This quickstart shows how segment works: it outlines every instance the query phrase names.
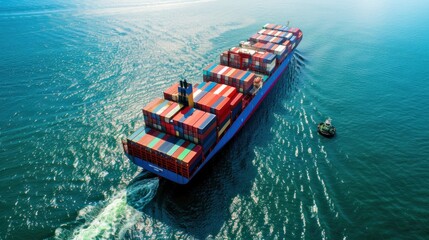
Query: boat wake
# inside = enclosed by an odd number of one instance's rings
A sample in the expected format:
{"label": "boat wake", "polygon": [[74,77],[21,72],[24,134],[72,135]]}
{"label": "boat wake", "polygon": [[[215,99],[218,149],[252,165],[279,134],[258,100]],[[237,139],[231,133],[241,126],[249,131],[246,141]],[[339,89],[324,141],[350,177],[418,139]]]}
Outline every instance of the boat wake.
{"label": "boat wake", "polygon": [[[135,225],[140,222],[142,216],[140,211],[155,197],[159,184],[159,179],[147,171],[143,171],[136,176],[125,189],[123,189],[106,201],[95,206],[89,206],[79,211],[76,222],[67,224],[55,230],[55,239],[100,239],[123,238],[127,236]],[[76,226],[73,230],[66,230],[70,226]]]}

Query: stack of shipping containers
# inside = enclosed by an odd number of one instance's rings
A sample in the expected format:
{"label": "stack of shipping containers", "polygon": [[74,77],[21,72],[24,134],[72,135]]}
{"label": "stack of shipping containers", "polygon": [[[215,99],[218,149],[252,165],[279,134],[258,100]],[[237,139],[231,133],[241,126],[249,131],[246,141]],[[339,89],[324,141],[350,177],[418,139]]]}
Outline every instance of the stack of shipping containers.
{"label": "stack of shipping containers", "polygon": [[298,28],[290,28],[285,26],[273,24],[266,24],[263,28],[267,30],[273,30],[283,32],[292,33],[293,36],[287,35],[291,37],[289,38],[287,38],[290,42],[292,46],[293,49],[298,41],[299,42],[302,38],[303,35],[301,30]]}
{"label": "stack of shipping containers", "polygon": [[257,72],[266,75],[271,75],[274,70],[276,66],[276,56],[273,54],[266,51],[258,51],[240,48],[238,47],[234,47],[227,51],[223,52],[220,56],[220,64],[222,65],[240,69],[245,70],[249,70]]}
{"label": "stack of shipping containers", "polygon": [[175,115],[180,111],[181,107],[178,103],[167,100],[157,98],[151,102],[143,108],[143,114],[146,126],[171,134],[175,133],[170,123],[170,121],[174,115]]}
{"label": "stack of shipping containers", "polygon": [[257,49],[263,51],[267,51],[267,52],[275,54],[278,61],[278,62],[282,62],[287,56],[289,52],[287,46],[272,43],[252,42],[242,42],[241,41],[240,46],[244,48]]}
{"label": "stack of shipping containers", "polygon": [[194,143],[202,145],[205,152],[206,152],[213,146],[216,141],[216,116],[213,114],[199,110],[195,108],[185,107],[173,118],[173,123],[176,134],[175,135],[186,140],[188,140]]}
{"label": "stack of shipping containers", "polygon": [[276,57],[274,54],[267,52],[257,52],[252,56],[252,60],[250,68],[253,71],[261,73],[267,75],[271,75],[274,70],[276,66]]}
{"label": "stack of shipping containers", "polygon": [[181,175],[185,177],[190,177],[198,164],[202,162],[202,147],[193,143],[153,129],[142,127],[127,139],[128,150],[130,155],[143,159],[160,167]]}
{"label": "stack of shipping containers", "polygon": [[[164,99],[156,98],[142,109],[144,118],[145,126],[140,128],[127,139],[126,145],[128,154],[185,177],[189,179],[217,142],[236,119],[246,105],[245,101],[252,97],[251,93],[255,79],[261,80],[254,72],[269,76],[275,70],[276,64],[281,63],[292,49],[295,43],[302,38],[302,32],[298,29],[268,23],[265,28],[249,38],[249,42],[242,42],[239,47],[232,48],[222,53],[220,57],[220,64],[209,64],[203,71],[203,82],[194,86],[189,92],[179,94],[179,83],[174,84],[164,91]],[[183,99],[187,99],[187,103],[183,105]],[[180,97],[185,93],[187,98]]]}
{"label": "stack of shipping containers", "polygon": [[222,65],[229,66],[234,68],[243,69],[247,70],[250,66],[251,60],[252,55],[256,52],[253,50],[243,49],[238,47],[234,47],[229,50],[222,53],[220,59],[220,64]]}
{"label": "stack of shipping containers", "polygon": [[238,91],[245,94],[249,93],[253,86],[253,81],[256,76],[253,72],[234,68],[218,64],[209,64],[203,71],[203,80],[207,82],[210,81],[229,85],[237,88]]}

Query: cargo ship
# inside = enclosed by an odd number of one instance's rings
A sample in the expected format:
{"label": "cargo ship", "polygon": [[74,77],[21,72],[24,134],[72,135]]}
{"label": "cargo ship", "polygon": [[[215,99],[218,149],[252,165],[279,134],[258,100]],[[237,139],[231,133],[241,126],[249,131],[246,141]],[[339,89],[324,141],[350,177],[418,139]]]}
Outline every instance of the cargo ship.
{"label": "cargo ship", "polygon": [[244,41],[220,54],[219,63],[211,63],[203,69],[203,83],[192,84],[184,80],[174,84],[163,92],[163,98],[156,98],[142,108],[145,124],[126,139],[122,141],[125,154],[133,163],[161,177],[180,184],[187,184],[231,139],[246,123],[283,74],[294,54],[296,48],[302,39],[302,31],[298,28],[274,24],[266,24],[256,33]]}

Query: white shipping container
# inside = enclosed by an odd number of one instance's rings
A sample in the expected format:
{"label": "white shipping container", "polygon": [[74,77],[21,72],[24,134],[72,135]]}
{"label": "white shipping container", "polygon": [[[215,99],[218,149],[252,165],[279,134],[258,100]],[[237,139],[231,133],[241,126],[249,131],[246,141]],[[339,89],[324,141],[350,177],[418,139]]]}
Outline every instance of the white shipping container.
{"label": "white shipping container", "polygon": [[219,79],[220,79],[222,74],[224,73],[222,72],[225,72],[228,68],[226,65],[223,69],[218,72],[217,77]]}
{"label": "white shipping container", "polygon": [[272,63],[267,64],[266,70],[267,68],[268,72],[270,72],[274,69],[276,65],[276,61],[275,60],[271,62]]}
{"label": "white shipping container", "polygon": [[282,45],[279,45],[274,51],[279,54],[283,53],[285,51],[286,47]]}
{"label": "white shipping container", "polygon": [[218,94],[225,89],[226,85],[225,84],[221,84],[223,85],[217,89],[214,93],[214,94]]}

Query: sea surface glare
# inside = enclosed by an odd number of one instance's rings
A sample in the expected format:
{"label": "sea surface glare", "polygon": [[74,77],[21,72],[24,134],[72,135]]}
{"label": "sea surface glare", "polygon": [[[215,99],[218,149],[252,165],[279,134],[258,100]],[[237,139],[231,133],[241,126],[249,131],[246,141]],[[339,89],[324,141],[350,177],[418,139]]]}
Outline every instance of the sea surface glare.
{"label": "sea surface glare", "polygon": [[[92,1],[74,0],[2,0],[0,7],[0,239],[334,239],[429,239],[429,2],[423,0],[299,1],[293,0],[251,1],[203,0],[129,0],[121,1],[99,0]],[[142,107],[156,97],[161,97],[163,90],[184,77],[194,84],[202,81],[202,69],[209,63],[219,61],[219,54],[255,33],[266,23],[287,24],[291,26],[302,28],[304,36],[287,71],[244,128],[187,186],[180,186],[166,181],[136,167],[123,154],[121,140],[143,125]],[[317,124],[329,117],[338,130],[334,139],[323,138],[316,131]]]}

